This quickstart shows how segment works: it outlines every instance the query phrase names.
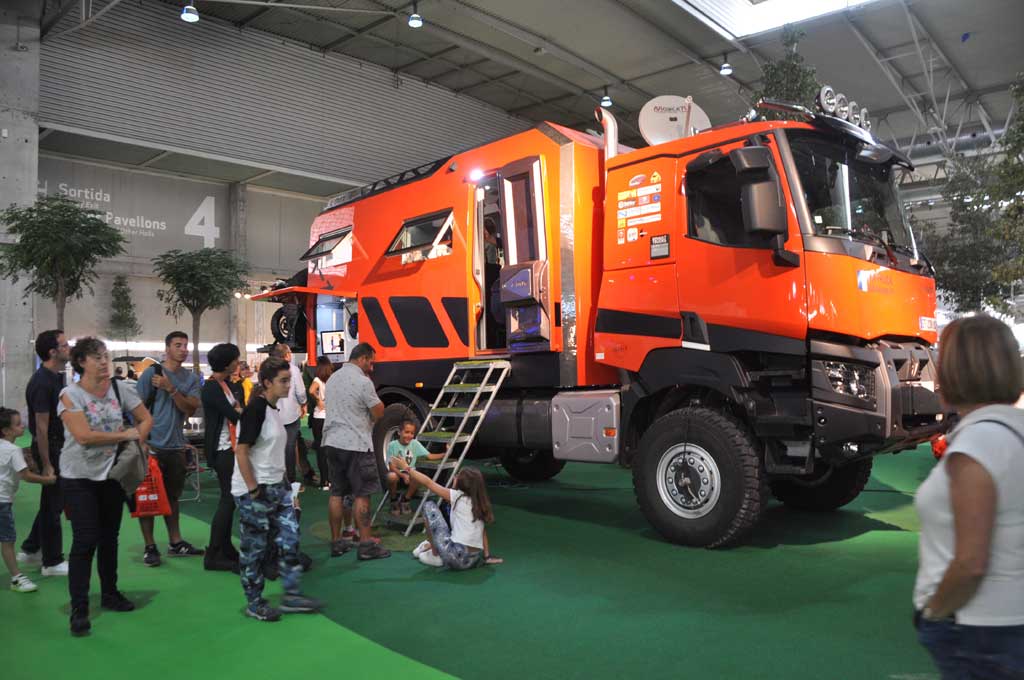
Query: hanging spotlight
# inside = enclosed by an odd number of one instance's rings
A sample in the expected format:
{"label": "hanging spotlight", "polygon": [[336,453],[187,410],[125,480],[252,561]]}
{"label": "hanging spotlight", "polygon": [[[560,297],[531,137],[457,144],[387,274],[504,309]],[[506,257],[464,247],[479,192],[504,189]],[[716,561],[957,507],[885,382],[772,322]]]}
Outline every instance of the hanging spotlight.
{"label": "hanging spotlight", "polygon": [[194,23],[198,22],[200,18],[197,9],[190,3],[183,7],[180,15],[180,19],[188,23]]}
{"label": "hanging spotlight", "polygon": [[855,100],[850,100],[848,103],[849,112],[847,117],[849,122],[856,126],[860,125],[861,117],[861,111]]}
{"label": "hanging spotlight", "polygon": [[834,114],[836,107],[836,94],[833,88],[827,85],[824,85],[819,92],[817,100],[818,105],[822,112],[830,115]]}
{"label": "hanging spotlight", "polygon": [[600,102],[601,107],[605,108],[609,108],[614,104],[610,96],[609,96],[607,87],[605,87],[603,96]]}
{"label": "hanging spotlight", "polygon": [[418,12],[418,2],[413,2],[413,11],[408,20],[408,25],[410,28],[417,29],[423,27],[423,18]]}
{"label": "hanging spotlight", "polygon": [[724,76],[728,76],[732,75],[733,71],[732,65],[728,62],[727,53],[723,55],[723,62],[720,67],[720,75]]}
{"label": "hanging spotlight", "polygon": [[835,115],[843,120],[847,120],[850,112],[849,101],[845,95],[840,93],[836,95],[836,106]]}

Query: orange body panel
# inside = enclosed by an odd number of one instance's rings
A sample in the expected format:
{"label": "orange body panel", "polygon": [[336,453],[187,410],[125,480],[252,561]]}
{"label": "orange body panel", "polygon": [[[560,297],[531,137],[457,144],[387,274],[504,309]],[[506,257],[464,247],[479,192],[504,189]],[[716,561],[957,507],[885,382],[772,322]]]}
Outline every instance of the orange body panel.
{"label": "orange body panel", "polygon": [[884,336],[917,337],[932,345],[937,341],[934,319],[936,293],[934,280],[929,277],[910,274],[847,256],[808,252],[805,256],[807,262],[809,322],[811,328],[870,340]]}

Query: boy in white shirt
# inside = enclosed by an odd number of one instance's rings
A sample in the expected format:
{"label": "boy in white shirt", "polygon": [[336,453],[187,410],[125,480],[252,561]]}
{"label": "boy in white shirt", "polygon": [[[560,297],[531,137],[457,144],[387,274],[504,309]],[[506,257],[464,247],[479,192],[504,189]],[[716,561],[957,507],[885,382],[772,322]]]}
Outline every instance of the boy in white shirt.
{"label": "boy in white shirt", "polygon": [[16,538],[13,510],[13,502],[20,480],[43,484],[55,484],[56,475],[41,476],[29,470],[26,463],[21,449],[13,443],[24,431],[20,414],[12,409],[0,407],[0,490],[0,550],[5,564],[11,576],[10,588],[14,591],[24,593],[37,591],[37,586],[18,570],[14,545]]}

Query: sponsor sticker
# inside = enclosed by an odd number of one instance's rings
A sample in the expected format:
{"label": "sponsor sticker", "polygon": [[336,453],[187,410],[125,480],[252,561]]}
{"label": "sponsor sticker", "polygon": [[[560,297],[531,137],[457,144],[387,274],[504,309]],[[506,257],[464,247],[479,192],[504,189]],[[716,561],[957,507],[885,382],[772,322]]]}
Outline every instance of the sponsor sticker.
{"label": "sponsor sticker", "polygon": [[622,210],[618,210],[617,215],[618,218],[625,218],[630,216],[630,210],[633,210],[631,209],[624,209]]}
{"label": "sponsor sticker", "polygon": [[647,175],[643,174],[639,174],[634,176],[629,180],[628,185],[631,187],[637,187],[643,184],[647,181]]}
{"label": "sponsor sticker", "polygon": [[635,188],[630,190],[619,191],[617,196],[618,200],[622,200],[636,197],[636,192]]}
{"label": "sponsor sticker", "polygon": [[651,201],[651,197],[646,195],[638,198],[638,201],[639,205],[645,205],[650,203]]}
{"label": "sponsor sticker", "polygon": [[617,227],[620,228],[624,228],[626,225],[626,220],[621,218],[617,220]]}
{"label": "sponsor sticker", "polygon": [[921,331],[926,331],[933,332],[937,330],[936,320],[932,317],[919,317],[919,327]]}
{"label": "sponsor sticker", "polygon": [[623,245],[626,241],[626,230],[623,228],[619,228],[617,231],[617,245]]}
{"label": "sponsor sticker", "polygon": [[642,196],[661,193],[662,186],[659,182],[659,184],[653,184],[648,186],[642,187],[636,190],[636,196]]}
{"label": "sponsor sticker", "polygon": [[650,178],[650,182],[653,183],[657,183],[661,181],[661,177],[659,173],[655,171],[651,173]]}
{"label": "sponsor sticker", "polygon": [[632,207],[638,204],[634,198],[629,200],[620,200],[618,203],[618,208],[620,209]]}
{"label": "sponsor sticker", "polygon": [[627,220],[627,225],[630,226],[646,224],[661,221],[662,217],[660,213],[631,219]]}
{"label": "sponsor sticker", "polygon": [[654,194],[652,197],[652,201],[655,202],[660,202],[661,200],[661,195],[659,194]]}
{"label": "sponsor sticker", "polygon": [[632,242],[637,241],[639,237],[639,232],[638,228],[629,228],[627,231],[627,241]]}

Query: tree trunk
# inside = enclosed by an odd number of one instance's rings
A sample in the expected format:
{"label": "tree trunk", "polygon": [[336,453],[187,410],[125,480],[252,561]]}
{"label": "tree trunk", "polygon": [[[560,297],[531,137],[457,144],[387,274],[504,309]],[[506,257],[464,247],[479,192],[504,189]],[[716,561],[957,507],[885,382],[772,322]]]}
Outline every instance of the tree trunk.
{"label": "tree trunk", "polygon": [[200,323],[202,311],[192,312],[192,317],[193,325],[192,334],[193,350],[192,354],[193,362],[193,370],[197,375],[201,375],[200,364],[199,341]]}
{"label": "tree trunk", "polygon": [[63,281],[58,280],[57,290],[54,300],[56,305],[57,317],[57,321],[56,328],[62,330],[65,328],[65,319],[66,297]]}

